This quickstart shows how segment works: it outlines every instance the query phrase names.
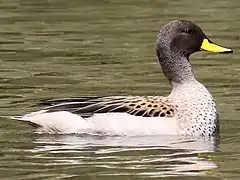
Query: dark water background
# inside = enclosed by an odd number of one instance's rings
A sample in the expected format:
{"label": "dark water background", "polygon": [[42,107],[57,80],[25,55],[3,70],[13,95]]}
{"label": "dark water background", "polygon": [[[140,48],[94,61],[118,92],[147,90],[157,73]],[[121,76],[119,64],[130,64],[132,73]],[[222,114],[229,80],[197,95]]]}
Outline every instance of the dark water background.
{"label": "dark water background", "polygon": [[35,134],[29,126],[20,122],[10,121],[4,118],[0,118],[0,179],[8,180],[33,179],[127,179],[192,179],[196,180],[229,179],[238,180],[240,176],[240,139],[239,122],[240,98],[240,57],[239,53],[240,17],[240,1],[236,0],[223,1],[161,0],[150,1],[142,0],[90,0],[86,1],[74,0],[1,0],[0,5],[0,101],[1,115],[18,115],[38,109],[32,106],[41,99],[87,95],[167,95],[170,90],[169,84],[161,72],[155,56],[155,40],[158,29],[164,24],[175,19],[186,19],[191,20],[198,24],[213,41],[234,48],[234,54],[228,55],[222,55],[207,53],[197,53],[192,58],[193,68],[199,80],[209,88],[216,100],[220,112],[221,130],[221,138],[220,143],[217,147],[210,142],[189,141],[176,139],[169,137],[89,137],[41,135]]}

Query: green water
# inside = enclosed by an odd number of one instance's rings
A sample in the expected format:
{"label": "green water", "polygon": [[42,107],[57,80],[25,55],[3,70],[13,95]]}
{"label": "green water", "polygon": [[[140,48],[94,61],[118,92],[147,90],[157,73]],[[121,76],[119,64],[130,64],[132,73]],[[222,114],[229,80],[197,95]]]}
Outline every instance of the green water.
{"label": "green water", "polygon": [[0,115],[18,115],[39,109],[33,105],[42,99],[88,95],[167,95],[170,90],[169,84],[161,73],[155,54],[155,40],[158,29],[164,24],[175,19],[187,19],[196,22],[213,41],[234,48],[234,54],[227,55],[206,53],[198,53],[192,56],[192,62],[195,73],[199,80],[209,88],[217,103],[220,114],[221,134],[220,144],[216,147],[208,144],[191,141],[178,141],[162,137],[87,137],[38,135],[27,125],[20,122],[10,121],[4,118],[0,118],[0,179],[8,180],[33,179],[136,179],[207,179],[229,179],[238,180],[240,176],[240,133],[239,129],[240,93],[240,57],[239,53],[240,1],[236,0],[223,1],[159,0],[154,1],[138,0],[91,0],[85,1],[69,0],[1,0],[0,5],[0,103],[1,110]]}

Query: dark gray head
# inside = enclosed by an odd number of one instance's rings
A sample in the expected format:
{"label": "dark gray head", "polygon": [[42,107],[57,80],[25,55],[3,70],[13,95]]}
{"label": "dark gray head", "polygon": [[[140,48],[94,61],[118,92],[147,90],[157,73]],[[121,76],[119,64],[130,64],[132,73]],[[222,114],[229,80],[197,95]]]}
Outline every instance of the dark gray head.
{"label": "dark gray head", "polygon": [[182,83],[187,80],[195,79],[194,78],[191,67],[189,61],[189,56],[194,53],[198,51],[203,50],[214,52],[220,52],[231,53],[232,51],[231,49],[225,48],[217,45],[211,42],[203,32],[200,27],[196,25],[190,21],[182,20],[176,20],[172,21],[161,28],[157,37],[156,44],[156,50],[159,61],[162,67],[164,73],[171,82]]}
{"label": "dark gray head", "polygon": [[164,51],[169,51],[173,53],[178,53],[179,55],[188,57],[193,53],[200,50],[200,48],[204,38],[206,38],[205,34],[202,31],[198,26],[189,21],[181,20],[174,20],[176,21],[172,21],[161,28],[159,33],[157,37],[157,55],[159,55]]}

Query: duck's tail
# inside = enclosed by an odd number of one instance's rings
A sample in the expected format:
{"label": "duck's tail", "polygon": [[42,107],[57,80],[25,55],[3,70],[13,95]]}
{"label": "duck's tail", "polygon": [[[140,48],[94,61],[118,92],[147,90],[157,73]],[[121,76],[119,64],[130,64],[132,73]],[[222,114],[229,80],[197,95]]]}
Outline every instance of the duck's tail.
{"label": "duck's tail", "polygon": [[80,116],[73,114],[69,112],[63,111],[47,113],[46,112],[45,110],[35,112],[31,113],[21,116],[1,116],[1,117],[13,120],[22,121],[30,125],[35,128],[38,128],[38,132],[56,134],[56,133],[61,134],[75,133],[79,131],[79,129],[86,128],[87,125],[85,120]]}
{"label": "duck's tail", "polygon": [[41,125],[36,123],[37,122],[32,121],[31,119],[24,116],[0,116],[1,117],[7,119],[21,121],[23,121],[28,124],[35,128],[38,128],[43,127]]}

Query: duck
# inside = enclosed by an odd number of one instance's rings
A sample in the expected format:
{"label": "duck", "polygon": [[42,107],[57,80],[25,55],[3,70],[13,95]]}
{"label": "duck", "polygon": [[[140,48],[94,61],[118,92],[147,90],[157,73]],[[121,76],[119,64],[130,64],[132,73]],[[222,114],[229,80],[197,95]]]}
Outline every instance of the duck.
{"label": "duck", "polygon": [[163,73],[170,83],[172,90],[168,96],[105,96],[101,97],[97,96],[83,96],[71,98],[65,98],[45,100],[39,103],[43,108],[35,112],[31,112],[21,116],[12,116],[11,119],[23,121],[36,128],[36,132],[65,134],[72,133],[86,133],[110,135],[169,135],[203,137],[211,137],[219,135],[219,116],[216,104],[211,94],[206,87],[195,78],[190,61],[190,55],[199,51],[207,51],[217,53],[233,53],[232,49],[214,43],[207,37],[199,26],[188,20],[174,20],[165,25],[159,30],[156,40],[156,54]]}

